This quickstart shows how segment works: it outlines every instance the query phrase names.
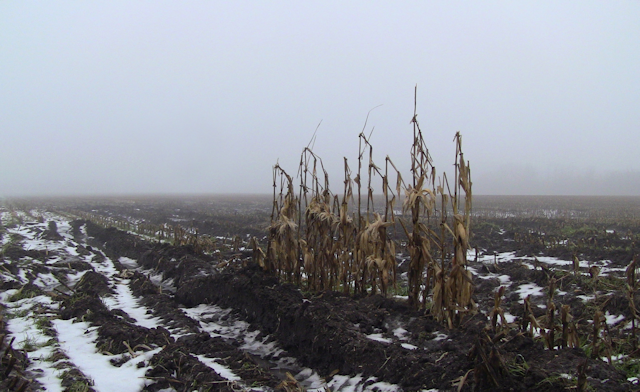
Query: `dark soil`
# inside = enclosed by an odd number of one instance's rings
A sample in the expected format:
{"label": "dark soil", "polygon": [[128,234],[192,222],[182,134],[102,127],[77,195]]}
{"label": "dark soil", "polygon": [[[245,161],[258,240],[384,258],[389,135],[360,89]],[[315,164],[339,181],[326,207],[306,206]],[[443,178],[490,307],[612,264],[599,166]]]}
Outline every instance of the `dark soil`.
{"label": "dark soil", "polygon": [[14,339],[6,341],[7,332],[5,322],[0,319],[0,390],[5,391],[17,391],[30,385],[31,381],[24,377],[24,370],[28,365],[28,358],[22,350],[18,350],[13,347]]}
{"label": "dark soil", "polygon": [[[594,390],[630,391],[625,375],[602,361],[588,359],[581,349],[548,350],[541,343],[514,329],[496,334],[488,329],[488,318],[480,314],[464,319],[461,326],[449,331],[426,314],[411,310],[404,303],[378,296],[371,296],[358,299],[332,292],[306,297],[294,286],[280,283],[276,276],[267,274],[250,261],[245,267],[231,266],[220,272],[212,263],[212,259],[189,248],[147,243],[118,230],[110,229],[105,230],[88,222],[75,222],[87,225],[87,231],[110,257],[123,256],[136,258],[143,267],[161,272],[165,279],[173,278],[177,290],[174,298],[160,293],[146,277],[135,274],[131,282],[135,292],[162,317],[190,330],[196,328],[179,315],[174,300],[184,305],[213,304],[233,309],[249,323],[277,340],[281,347],[297,358],[302,365],[315,368],[323,377],[335,373],[376,377],[380,380],[400,385],[406,390],[433,388],[448,390],[454,389],[452,382],[466,376],[466,385],[474,390],[535,391],[559,390],[570,386],[570,382],[559,374],[577,375],[578,364],[587,361],[589,386]],[[168,364],[172,372],[181,363],[188,375],[182,382],[210,383],[217,385],[215,379],[196,379],[197,367],[189,353],[211,354],[211,350],[221,350],[219,343],[203,335],[191,335],[170,344],[171,350],[152,360]],[[370,339],[366,335],[374,333],[390,336],[399,324],[408,331],[405,342],[417,346],[419,350],[409,350],[396,343],[385,343]],[[514,280],[547,284],[549,277],[543,270],[526,270],[514,263],[511,267]],[[488,298],[500,282],[484,281],[477,288],[476,296]],[[435,339],[438,334],[447,335],[446,339]],[[158,377],[156,368],[149,376]]]}
{"label": "dark soil", "polygon": [[[284,389],[282,369],[271,369],[272,358],[256,358],[239,349],[240,343],[202,333],[200,322],[191,318],[180,308],[212,303],[233,310],[230,317],[243,319],[263,336],[274,340],[302,365],[313,369],[327,379],[334,374],[368,377],[398,385],[408,391],[436,388],[443,391],[485,391],[540,391],[575,390],[583,363],[589,391],[628,391],[634,388],[625,380],[628,375],[599,359],[593,359],[581,348],[560,348],[558,330],[552,350],[517,324],[523,314],[523,300],[513,289],[502,300],[502,308],[518,318],[514,324],[492,329],[487,314],[493,306],[494,294],[501,284],[499,275],[507,275],[514,286],[532,282],[545,289],[544,295],[532,298],[532,314],[544,321],[548,304],[569,305],[580,336],[588,340],[595,308],[631,318],[630,303],[622,284],[603,275],[596,283],[590,276],[541,264],[531,270],[523,260],[495,265],[472,262],[469,267],[494,277],[474,280],[478,312],[465,316],[458,327],[449,330],[426,311],[415,311],[402,300],[375,295],[356,298],[336,292],[307,293],[267,273],[247,258],[251,251],[225,248],[215,255],[206,255],[189,246],[177,246],[149,241],[114,228],[105,229],[87,220],[72,221],[74,238],[89,245],[76,247],[76,252],[101,264],[108,255],[142,305],[163,322],[163,327],[143,328],[121,310],[108,310],[101,298],[113,294],[113,284],[79,257],[33,267],[32,271],[57,274],[63,270],[87,271],[78,283],[55,295],[61,299],[59,317],[89,322],[97,330],[99,350],[114,354],[142,350],[160,350],[143,366],[152,365],[146,376],[155,382],[144,390],[157,391],[171,387],[179,391],[236,390],[257,387]],[[583,217],[588,209],[571,207],[578,218],[560,214],[549,218],[547,210],[530,210],[530,215],[506,218],[485,208],[474,221],[472,244],[480,255],[514,251],[517,256],[555,256],[567,260],[612,260],[615,266],[624,267],[640,249],[640,227],[635,220],[616,214],[612,220],[607,213]],[[130,217],[159,225],[181,221],[201,234],[226,233],[226,237],[263,236],[270,209],[226,210],[218,215],[205,213],[210,206],[201,203],[177,208],[171,203],[147,206],[134,200],[120,205],[87,203],[84,212],[100,211],[105,216]],[[0,368],[0,390],[16,391],[22,385],[27,358],[2,340]],[[20,261],[25,256],[45,262],[52,257],[46,251],[23,250],[18,237],[3,247],[2,260]],[[226,380],[197,358],[202,355],[229,368],[243,380],[243,385]],[[70,388],[74,381],[88,382],[83,374],[70,366],[65,369],[64,388]],[[63,241],[54,222],[36,234],[52,241]],[[2,289],[21,288],[23,293],[41,293],[37,285],[0,282]],[[132,271],[118,261],[121,256],[135,259],[146,272]],[[606,330],[604,336],[616,344],[624,344],[620,329]],[[546,289],[553,281],[562,293],[549,300]],[[153,282],[149,271],[163,275],[162,288]],[[597,300],[586,302],[578,297],[599,293]],[[16,275],[16,263],[4,263],[4,268]],[[389,343],[372,339],[372,334],[393,341]],[[180,330],[180,337],[174,339],[168,330]],[[401,340],[397,339],[399,326],[404,329]],[[406,272],[406,262],[398,270]]]}
{"label": "dark soil", "polygon": [[57,223],[54,221],[50,221],[49,220],[47,229],[42,233],[41,238],[43,238],[52,241],[59,241],[63,240],[63,238],[58,232],[57,227]]}

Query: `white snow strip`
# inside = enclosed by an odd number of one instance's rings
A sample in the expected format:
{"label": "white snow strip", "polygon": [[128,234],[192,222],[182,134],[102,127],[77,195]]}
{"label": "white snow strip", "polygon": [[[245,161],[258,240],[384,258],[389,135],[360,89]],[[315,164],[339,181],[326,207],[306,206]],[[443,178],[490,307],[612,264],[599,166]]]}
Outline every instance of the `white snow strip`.
{"label": "white snow strip", "polygon": [[432,340],[437,341],[443,340],[448,338],[448,335],[442,333],[438,333],[436,337]]}
{"label": "white snow strip", "polygon": [[96,272],[101,273],[110,279],[119,272],[115,267],[113,263],[109,258],[105,258],[105,260],[99,263],[91,261],[92,256],[86,256],[86,261],[92,265]]}
{"label": "white snow strip", "polygon": [[612,315],[610,314],[608,310],[605,314],[606,322],[607,324],[612,326],[624,320],[625,319],[624,315],[616,315],[618,316]]}
{"label": "white snow strip", "polygon": [[377,333],[375,334],[366,335],[366,337],[372,340],[384,343],[392,343],[392,341],[390,338],[386,338],[381,335],[383,334]]}
{"label": "white snow strip", "polygon": [[[341,392],[371,392],[375,391],[382,392],[399,392],[403,390],[400,387],[396,385],[383,382],[374,382],[378,380],[374,377],[371,377],[365,380],[359,375],[353,377],[336,375],[325,385],[332,391]],[[327,389],[311,388],[307,391],[321,392]],[[362,385],[367,383],[370,383],[365,387]]]}
{"label": "white snow strip", "polygon": [[102,298],[103,301],[109,310],[115,309],[119,309],[125,312],[132,318],[136,320],[136,324],[148,328],[153,328],[161,326],[160,319],[152,316],[150,316],[150,312],[148,308],[139,304],[128,286],[129,280],[121,280],[116,285],[116,294],[113,296],[106,296]]}
{"label": "white snow strip", "polygon": [[511,324],[512,323],[516,320],[516,317],[511,314],[507,312],[504,312],[505,320],[506,318],[507,323]]}
{"label": "white snow strip", "polygon": [[9,303],[9,298],[18,292],[18,289],[10,289],[3,292],[0,292],[0,302],[4,303],[5,305],[8,301]]}
{"label": "white snow strip", "polygon": [[534,283],[530,283],[526,284],[520,285],[516,292],[519,293],[521,300],[525,299],[528,295],[535,296],[543,296],[543,288],[539,286],[538,286]]}
{"label": "white snow strip", "polygon": [[227,339],[231,339],[245,342],[240,348],[252,354],[262,357],[278,356],[284,351],[276,345],[276,341],[267,342],[268,338],[264,337],[262,340],[258,340],[259,331],[249,331],[249,324],[243,321],[228,317],[231,310],[222,308],[215,305],[208,305],[202,304],[193,308],[181,308],[190,317],[200,322],[200,326],[202,330],[209,333],[211,337],[220,336]]}
{"label": "white snow strip", "polygon": [[17,277],[19,278],[20,282],[24,284],[28,283],[29,279],[26,276],[26,271],[25,269],[21,269],[18,274]]}
{"label": "white snow strip", "polygon": [[56,277],[52,273],[42,274],[43,273],[38,274],[38,278],[33,281],[33,284],[39,287],[44,289],[46,291],[50,291],[54,288],[60,285],[60,283]]}
{"label": "white snow strip", "polygon": [[31,371],[33,374],[37,375],[36,380],[43,385],[43,390],[50,392],[62,392],[63,390],[60,377],[62,371],[54,367],[55,363],[46,360],[53,352],[52,347],[46,347],[33,352],[29,353],[29,358],[31,363],[27,370]]}
{"label": "white snow strip", "polygon": [[[503,252],[505,253],[479,255],[477,261],[486,264],[491,264],[495,262],[501,263],[513,261],[516,257],[516,252]],[[469,250],[467,253],[467,258],[470,260],[475,260],[475,250]]]}
{"label": "white snow strip", "polygon": [[[554,257],[544,256],[538,256],[537,258],[539,262],[551,265],[564,266],[572,265],[573,261],[566,260],[562,260]],[[580,261],[580,266],[584,268],[588,268],[589,266],[588,262],[584,261]],[[525,258],[534,261],[532,260],[536,260],[532,258]]]}
{"label": "white snow strip", "polygon": [[275,341],[268,342],[266,337],[261,340],[258,340],[257,337],[260,333],[260,331],[252,331],[254,332],[249,332],[244,335],[244,344],[240,348],[243,350],[263,356],[263,357],[272,355],[276,357],[285,350],[278,348],[277,342]]}
{"label": "white snow strip", "polygon": [[406,349],[409,350],[416,350],[418,348],[417,346],[405,343],[401,343],[401,346]]}
{"label": "white snow strip", "polygon": [[27,317],[20,317],[8,320],[8,330],[12,332],[12,335],[16,337],[16,344],[18,348],[26,350],[29,347],[43,347],[50,338],[45,335],[39,330],[37,328],[32,319],[28,319]]}
{"label": "white snow strip", "polygon": [[83,270],[85,271],[81,271],[67,274],[67,286],[72,287],[74,287],[79,281],[89,270]]}
{"label": "white snow strip", "polygon": [[[612,361],[620,361],[628,357],[628,355],[623,354],[620,354],[616,355],[612,355],[611,358]],[[608,358],[605,359],[608,360]],[[603,361],[605,360],[604,358]]]}
{"label": "white snow strip", "polygon": [[[39,296],[32,298],[23,300],[8,304],[8,313],[15,316],[7,320],[7,329],[16,339],[16,348],[27,349],[30,362],[28,368],[39,382],[45,387],[47,391],[62,392],[61,380],[58,378],[59,370],[54,368],[54,363],[45,360],[50,357],[54,350],[54,342],[50,336],[45,335],[43,330],[38,327],[37,320],[33,313],[27,311],[35,305],[40,303],[44,307],[52,308],[50,298],[43,296]],[[52,314],[42,313],[40,317],[50,317]],[[27,314],[19,318],[18,314]]]}
{"label": "white snow strip", "polygon": [[121,358],[121,355],[106,355],[98,353],[94,343],[97,336],[95,329],[85,322],[74,323],[69,320],[52,320],[58,333],[58,337],[61,347],[73,363],[89,378],[94,382],[94,389],[101,392],[139,392],[142,388],[151,383],[144,376],[149,367],[145,366],[138,367],[140,363],[145,363],[155,354],[159,352],[161,348],[139,354],[119,367],[113,366],[109,360],[113,358]]}
{"label": "white snow strip", "polygon": [[[364,381],[363,376],[359,375],[353,377],[336,375],[325,385],[333,391],[348,392],[370,392],[374,391],[385,392],[399,392],[403,390],[399,386],[383,382],[376,382],[376,377],[370,377]],[[363,384],[367,383],[368,381],[370,384],[363,388]],[[323,391],[326,389],[315,389],[314,391]],[[312,391],[312,389],[308,390]]]}
{"label": "white snow strip", "polygon": [[603,276],[608,276],[610,272],[615,272],[622,273],[626,272],[626,267],[601,267],[600,275]]}
{"label": "white snow strip", "polygon": [[80,256],[80,255],[77,251],[76,247],[74,246],[67,246],[65,249],[68,254],[72,256]]}
{"label": "white snow strip", "polygon": [[500,275],[496,277],[499,279],[500,283],[500,285],[504,286],[508,286],[511,285],[510,277],[507,275]]}
{"label": "white snow strip", "polygon": [[173,293],[177,290],[174,283],[174,279],[172,278],[167,279],[163,279],[162,273],[159,273],[152,270],[141,270],[141,272],[145,274],[155,286],[160,286],[163,291],[167,291]]}
{"label": "white snow strip", "polygon": [[120,263],[126,267],[130,269],[134,269],[138,268],[138,264],[136,260],[126,257],[120,257],[119,260]]}
{"label": "white snow strip", "polygon": [[234,374],[232,370],[221,364],[215,362],[217,358],[210,358],[203,355],[195,355],[200,361],[215,371],[219,375],[224,378],[230,381],[241,381],[241,378]]}
{"label": "white snow strip", "polygon": [[408,331],[405,329],[401,327],[399,327],[393,330],[393,334],[399,339],[401,340],[405,340],[408,338],[404,335],[406,335]]}
{"label": "white snow strip", "polygon": [[394,392],[401,392],[402,390],[399,386],[385,382],[377,382],[367,386],[364,390],[365,391]]}
{"label": "white snow strip", "polygon": [[352,377],[339,375],[335,375],[327,384],[327,387],[332,391],[357,392],[358,390],[357,388],[362,381],[364,377],[358,376]]}

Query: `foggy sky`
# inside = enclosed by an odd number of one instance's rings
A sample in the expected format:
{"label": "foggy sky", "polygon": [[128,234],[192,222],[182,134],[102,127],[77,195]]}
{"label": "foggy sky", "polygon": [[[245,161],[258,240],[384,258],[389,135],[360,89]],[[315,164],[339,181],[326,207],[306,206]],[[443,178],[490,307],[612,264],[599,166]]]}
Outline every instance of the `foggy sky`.
{"label": "foggy sky", "polygon": [[380,165],[388,154],[408,178],[414,86],[418,86],[417,116],[439,173],[452,169],[455,150],[452,137],[461,131],[465,156],[471,163],[474,194],[535,194],[640,195],[640,1],[357,2],[159,1],[59,1],[53,2],[1,1],[0,16],[0,196],[27,195],[165,193],[271,193],[272,167],[277,162],[295,176],[301,153],[321,121],[313,150],[322,158],[337,189],[341,186],[344,155],[355,172],[359,134],[372,107],[365,133],[373,131],[374,161]]}

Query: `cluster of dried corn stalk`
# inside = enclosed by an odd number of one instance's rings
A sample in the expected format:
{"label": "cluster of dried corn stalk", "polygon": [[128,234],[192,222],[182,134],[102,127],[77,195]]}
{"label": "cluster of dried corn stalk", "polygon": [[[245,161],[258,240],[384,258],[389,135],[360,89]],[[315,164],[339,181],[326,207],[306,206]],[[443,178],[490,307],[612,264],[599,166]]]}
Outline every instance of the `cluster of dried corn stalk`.
{"label": "cluster of dried corn stalk", "polygon": [[[445,174],[438,179],[414,111],[413,123],[414,138],[411,153],[412,183],[406,184],[390,157],[386,157],[383,169],[375,164],[370,137],[361,132],[357,174],[353,177],[346,158],[344,160],[344,189],[341,195],[332,193],[329,184],[329,178],[321,159],[308,146],[303,150],[297,176],[300,181],[298,194],[294,189],[294,179],[277,164],[273,169],[273,205],[266,258],[260,260],[264,268],[277,274],[284,280],[300,285],[308,291],[339,290],[355,294],[378,293],[385,295],[396,285],[396,243],[394,236],[397,222],[403,227],[410,259],[408,278],[409,301],[416,308],[424,308],[451,327],[458,323],[464,315],[476,308],[472,299],[473,285],[470,271],[466,269],[469,240],[472,195],[469,164],[464,160],[460,133],[456,133],[455,184],[451,187]],[[374,208],[374,182],[381,182],[385,205]],[[404,192],[403,215],[410,217],[410,222],[394,215],[395,204],[402,197]],[[395,175],[395,187],[390,186],[390,176]],[[362,204],[366,197],[366,209]]]}

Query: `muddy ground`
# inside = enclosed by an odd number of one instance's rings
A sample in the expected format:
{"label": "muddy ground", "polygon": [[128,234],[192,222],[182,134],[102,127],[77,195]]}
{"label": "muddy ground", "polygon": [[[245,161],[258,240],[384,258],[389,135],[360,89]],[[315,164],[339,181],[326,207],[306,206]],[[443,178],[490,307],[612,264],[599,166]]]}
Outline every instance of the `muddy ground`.
{"label": "muddy ground", "polygon": [[[586,361],[595,389],[627,390],[625,376],[599,360],[590,360],[581,349],[545,350],[543,343],[513,329],[500,338],[487,329],[487,317],[479,314],[465,321],[462,326],[451,331],[422,313],[410,310],[404,301],[372,296],[356,299],[337,293],[329,293],[307,298],[294,286],[278,283],[278,278],[266,274],[251,261],[245,266],[218,271],[203,257],[193,253],[190,249],[158,245],[149,247],[126,234],[112,230],[103,230],[90,224],[88,233],[104,245],[105,252],[114,259],[120,256],[137,257],[143,267],[161,270],[164,278],[173,278],[176,286],[175,300],[187,306],[210,303],[234,309],[251,324],[260,326],[261,331],[272,336],[304,365],[318,370],[323,377],[337,371],[341,374],[361,374],[399,385],[406,390],[435,389],[446,390],[452,388],[452,382],[473,368],[478,379],[469,378],[469,384],[480,390],[554,390],[565,386],[563,380],[553,380],[553,374],[575,374],[581,361]],[[422,350],[407,350],[398,342],[390,344],[373,341],[366,336],[377,331],[388,334],[399,324],[407,331],[402,342],[420,347]],[[522,282],[538,281],[544,286],[547,279],[543,272],[520,269],[512,273]],[[498,286],[498,282],[483,282],[476,295],[488,295]],[[496,351],[502,362],[493,369],[484,361]],[[526,362],[530,366],[522,375],[513,369]],[[446,339],[434,340],[438,333],[448,335]]]}
{"label": "muddy ground", "polygon": [[[209,256],[188,246],[177,247],[66,215],[70,238],[61,235],[53,223],[45,222],[32,226],[41,240],[74,245],[76,254],[62,255],[63,251],[31,249],[18,241],[3,240],[2,264],[7,273],[3,276],[2,289],[48,295],[57,305],[47,310],[52,318],[84,322],[95,332],[96,349],[105,355],[122,356],[112,362],[117,368],[139,352],[155,353],[139,366],[146,368],[144,391],[231,390],[277,390],[314,389],[304,368],[325,379],[324,389],[347,390],[459,390],[550,391],[574,389],[584,380],[591,391],[626,391],[639,389],[633,382],[628,359],[623,365],[607,358],[623,351],[628,358],[638,355],[627,348],[631,338],[625,324],[631,317],[629,301],[619,281],[636,250],[637,229],[632,220],[614,227],[604,219],[592,219],[589,224],[560,216],[550,222],[536,216],[507,219],[489,215],[479,218],[474,243],[479,255],[470,265],[476,285],[474,297],[479,309],[451,330],[432,318],[428,311],[410,309],[402,296],[367,296],[358,298],[334,292],[307,293],[264,272],[249,257],[250,252],[220,252]],[[547,348],[541,335],[522,327],[523,305],[522,285],[533,285],[540,290],[531,297],[533,315],[543,320],[549,301],[546,289],[552,280],[556,281],[557,293],[551,301],[557,309],[569,304],[581,342],[578,348]],[[4,342],[4,355],[0,368],[5,390],[42,390],[29,363],[29,351]],[[105,299],[113,296],[125,283],[139,305],[160,322],[155,327],[143,326],[124,310],[105,305]],[[256,341],[278,348],[267,353],[249,350],[244,342],[212,333],[207,325],[242,320]],[[592,358],[589,337],[596,309],[619,318],[603,334],[601,354]],[[64,375],[62,385],[65,391],[83,383],[92,390],[91,379],[60,351],[58,363]],[[495,293],[500,286],[506,287],[501,306],[508,317],[506,324],[492,329],[488,315],[493,306]],[[545,263],[544,256],[569,261],[575,254],[583,263],[575,274],[570,265]],[[251,231],[239,229],[246,217],[224,227],[234,229],[223,236],[251,234],[257,220],[250,220]],[[238,379],[231,380],[207,364],[207,356],[231,371]],[[592,283],[587,272],[590,264],[601,266],[603,274],[599,283]],[[37,277],[50,272],[59,282],[42,287]],[[206,306],[214,305],[227,310],[223,313],[207,313]],[[81,272],[82,276],[76,282],[68,277]],[[100,267],[113,264],[113,271]],[[536,263],[533,255],[544,260]]]}

